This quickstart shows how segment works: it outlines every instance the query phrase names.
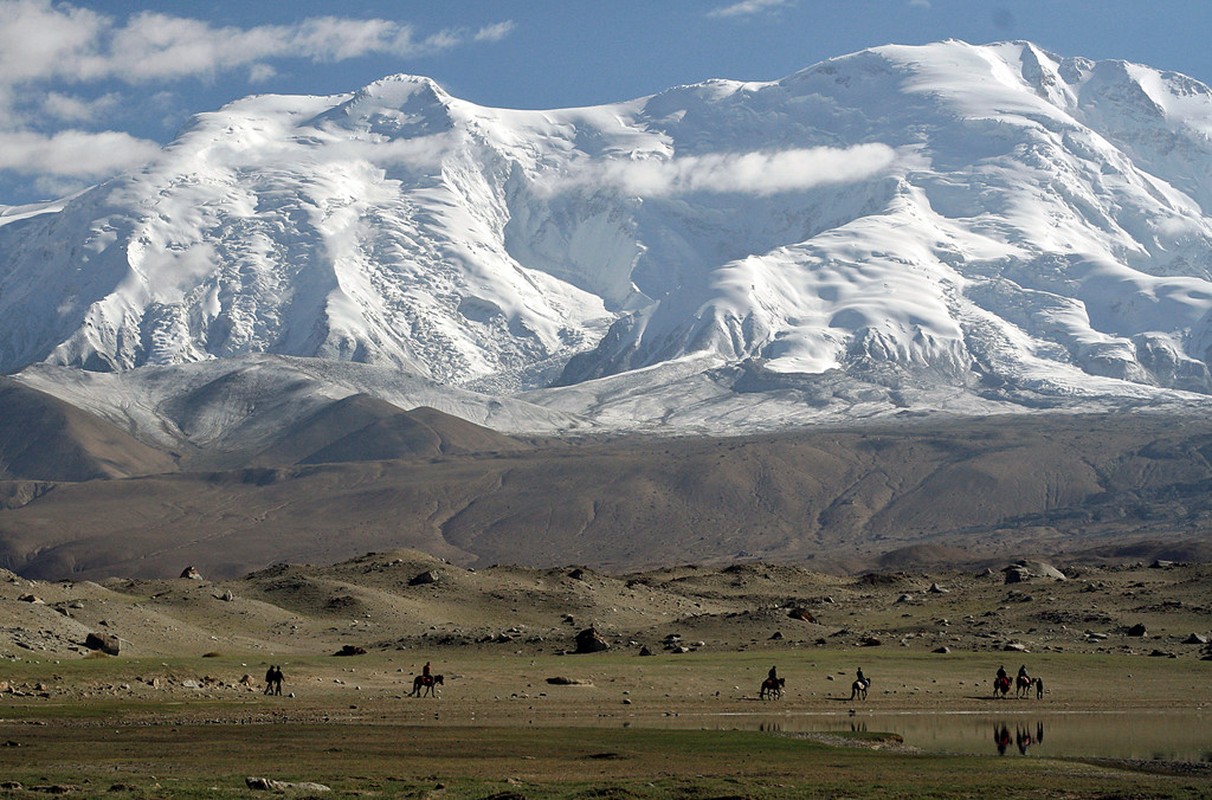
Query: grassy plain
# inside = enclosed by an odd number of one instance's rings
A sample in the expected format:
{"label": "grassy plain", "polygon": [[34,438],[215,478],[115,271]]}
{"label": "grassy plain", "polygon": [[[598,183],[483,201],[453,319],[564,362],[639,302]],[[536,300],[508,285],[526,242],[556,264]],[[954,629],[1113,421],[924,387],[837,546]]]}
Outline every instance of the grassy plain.
{"label": "grassy plain", "polygon": [[[1201,565],[1080,567],[1063,580],[1036,578],[1008,585],[999,573],[880,574],[845,578],[759,563],[718,569],[687,566],[619,577],[582,570],[504,567],[471,571],[403,550],[324,567],[283,566],[220,583],[193,580],[42,583],[9,575],[0,588],[0,797],[215,798],[268,796],[245,785],[250,776],[299,785],[279,789],[291,797],[468,799],[899,798],[1212,798],[1212,766],[1209,761],[1055,756],[1047,747],[1000,757],[982,726],[978,752],[931,747],[880,729],[888,716],[981,718],[991,714],[1032,725],[1043,715],[1103,718],[1113,727],[1126,711],[1205,724],[1212,712],[1212,646],[1194,641],[1212,631],[1212,569]],[[1043,699],[992,699],[989,680],[1000,663],[1013,673],[1021,662],[1047,682]],[[446,680],[440,698],[410,697],[411,679],[428,660]],[[119,656],[99,656],[81,644],[87,632],[113,633],[122,644]],[[574,635],[591,626],[610,647],[602,653],[572,654]],[[772,664],[787,681],[778,701],[758,700],[758,686]],[[283,666],[284,696],[263,695],[261,679],[270,663]],[[848,700],[857,668],[875,681],[866,703]],[[340,658],[346,645],[365,653]]]}
{"label": "grassy plain", "polygon": [[[294,657],[285,660],[287,696],[264,696],[258,684],[238,692],[240,677],[263,666],[234,656],[153,660],[85,659],[55,663],[16,662],[6,667],[12,681],[43,686],[44,694],[15,697],[0,706],[0,763],[4,797],[33,797],[52,790],[83,797],[250,797],[246,776],[328,786],[285,790],[295,796],[415,798],[583,798],[1023,797],[1212,797],[1212,773],[1199,765],[1104,763],[1078,760],[925,753],[887,733],[782,733],[778,720],[811,713],[859,720],[873,712],[918,713],[1004,711],[1013,716],[1041,712],[1209,707],[1208,662],[1098,654],[1050,654],[1030,659],[1037,671],[1054,677],[1045,700],[992,700],[982,679],[991,668],[987,654],[935,655],[869,651],[762,649],[639,658],[633,652],[561,656],[443,651],[446,684],[441,699],[407,697],[406,655],[373,653],[358,658]],[[755,688],[770,662],[778,662],[789,685],[779,701],[758,701]],[[848,702],[848,679],[860,654],[864,671],[880,681],[864,706]],[[154,681],[180,686],[189,675],[199,686],[158,697],[135,697],[124,687]],[[773,721],[768,730],[752,730],[754,718]],[[547,677],[567,678],[571,683],[549,684]]]}

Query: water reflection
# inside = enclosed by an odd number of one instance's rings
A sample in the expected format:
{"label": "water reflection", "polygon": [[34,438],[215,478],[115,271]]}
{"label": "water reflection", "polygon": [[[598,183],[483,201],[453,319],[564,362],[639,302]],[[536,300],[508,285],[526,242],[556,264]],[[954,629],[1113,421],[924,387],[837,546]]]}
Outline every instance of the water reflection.
{"label": "water reflection", "polygon": [[741,729],[788,733],[805,732],[889,732],[901,735],[906,743],[927,752],[990,753],[990,738],[997,753],[1057,757],[1084,756],[1189,761],[1212,761],[1207,730],[1212,729],[1212,710],[1165,709],[1156,711],[1134,710],[1103,712],[1030,711],[1020,714],[1010,710],[996,713],[915,713],[911,712],[863,713],[856,716],[809,712],[769,714],[683,714],[677,718],[636,716],[631,719],[636,727]]}
{"label": "water reflection", "polygon": [[993,725],[993,738],[999,755],[1005,755],[1013,741],[1021,755],[1027,755],[1032,746],[1043,742],[1044,736],[1044,725],[1042,721],[1036,722],[1033,731],[1029,723],[1015,722],[1015,735],[1011,736],[1009,725],[1004,721]]}

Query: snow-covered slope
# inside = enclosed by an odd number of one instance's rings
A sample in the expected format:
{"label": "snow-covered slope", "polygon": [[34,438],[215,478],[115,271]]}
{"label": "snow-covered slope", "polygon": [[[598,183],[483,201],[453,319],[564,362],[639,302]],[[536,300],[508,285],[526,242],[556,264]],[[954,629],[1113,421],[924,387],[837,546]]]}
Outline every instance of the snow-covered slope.
{"label": "snow-covered slope", "polygon": [[977,46],[951,41],[922,47],[887,46],[832,59],[775,82],[710,81],[611,106],[545,111],[494,110],[455,99],[427,78],[393,75],[350,95],[322,97],[255,96],[202,116],[147,167],[55,206],[0,218],[0,369],[11,373],[37,362],[117,372],[265,353],[359,362],[494,396],[525,391],[525,412],[507,427],[561,428],[571,418],[607,425],[784,426],[821,414],[878,415],[899,409],[988,411],[1011,405],[1201,404],[1212,389],[1212,90],[1187,77],[1122,62],[1061,58],[1022,42]]}

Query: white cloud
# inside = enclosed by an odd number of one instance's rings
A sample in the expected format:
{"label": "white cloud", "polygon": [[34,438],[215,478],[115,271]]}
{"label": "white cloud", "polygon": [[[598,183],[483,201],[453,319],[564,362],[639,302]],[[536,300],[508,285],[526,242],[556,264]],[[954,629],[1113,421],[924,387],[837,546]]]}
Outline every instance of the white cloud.
{"label": "white cloud", "polygon": [[368,56],[418,57],[477,42],[498,41],[511,33],[515,24],[508,20],[476,29],[450,28],[423,35],[406,22],[326,16],[306,18],[289,24],[246,27],[215,25],[205,20],[149,11],[123,18],[68,3],[49,0],[0,0],[0,169],[35,177],[35,185],[64,185],[61,177],[102,178],[150,158],[158,148],[154,143],[117,131],[93,132],[70,130],[50,135],[26,129],[49,122],[94,123],[121,100],[111,93],[92,99],[61,91],[62,87],[117,80],[129,84],[145,84],[244,71],[250,83],[264,82],[277,74],[274,59],[300,59],[321,64]]}
{"label": "white cloud", "polygon": [[53,119],[75,123],[92,121],[119,105],[122,99],[118,93],[109,93],[93,99],[88,99],[52,91],[42,99],[41,109],[44,114]]}
{"label": "white cloud", "polygon": [[607,186],[631,195],[646,197],[661,197],[697,192],[751,194],[761,196],[806,189],[825,184],[862,180],[888,168],[895,159],[895,151],[887,145],[875,143],[859,145],[843,149],[824,147],[678,157],[670,159],[613,160],[586,165],[548,185],[546,190],[555,193],[575,188]]}
{"label": "white cloud", "polygon": [[275,77],[278,73],[276,69],[270,65],[262,63],[255,63],[249,69],[248,79],[251,84],[260,83]]}
{"label": "white cloud", "polygon": [[707,13],[707,17],[721,18],[750,15],[782,6],[787,5],[790,0],[743,0],[729,5],[716,8]]}
{"label": "white cloud", "polygon": [[66,130],[49,136],[29,131],[0,131],[0,168],[28,175],[38,174],[90,178],[102,177],[145,163],[157,154],[160,148],[157,143],[137,138],[122,132],[109,131],[97,133],[75,130]]}
{"label": "white cloud", "polygon": [[500,41],[509,35],[516,27],[514,21],[505,21],[480,28],[475,34],[473,38],[476,42],[489,41]]}
{"label": "white cloud", "polygon": [[150,11],[133,15],[122,25],[112,17],[66,4],[53,4],[48,0],[0,0],[0,80],[9,83],[54,79],[82,81],[116,78],[129,82],[200,76],[241,68],[272,58],[298,58],[319,62],[332,62],[365,56],[388,55],[414,57],[453,48],[471,41],[496,41],[508,35],[515,25],[509,21],[488,25],[474,32],[463,29],[444,29],[420,38],[412,25],[381,19],[357,19],[328,16],[307,18],[291,24],[249,27],[217,26],[203,20]]}

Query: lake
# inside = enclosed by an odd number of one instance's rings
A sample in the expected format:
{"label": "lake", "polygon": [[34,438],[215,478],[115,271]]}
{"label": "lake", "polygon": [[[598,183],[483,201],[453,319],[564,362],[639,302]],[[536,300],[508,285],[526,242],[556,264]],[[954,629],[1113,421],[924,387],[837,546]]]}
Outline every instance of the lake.
{"label": "lake", "polygon": [[1190,711],[1169,709],[1162,711],[1085,712],[945,713],[920,712],[839,714],[790,712],[781,714],[764,713],[693,715],[628,720],[630,725],[644,727],[764,730],[784,732],[893,732],[901,735],[906,744],[924,751],[1002,755],[1007,757],[1038,756],[1077,756],[1212,762],[1212,712],[1205,710]]}

